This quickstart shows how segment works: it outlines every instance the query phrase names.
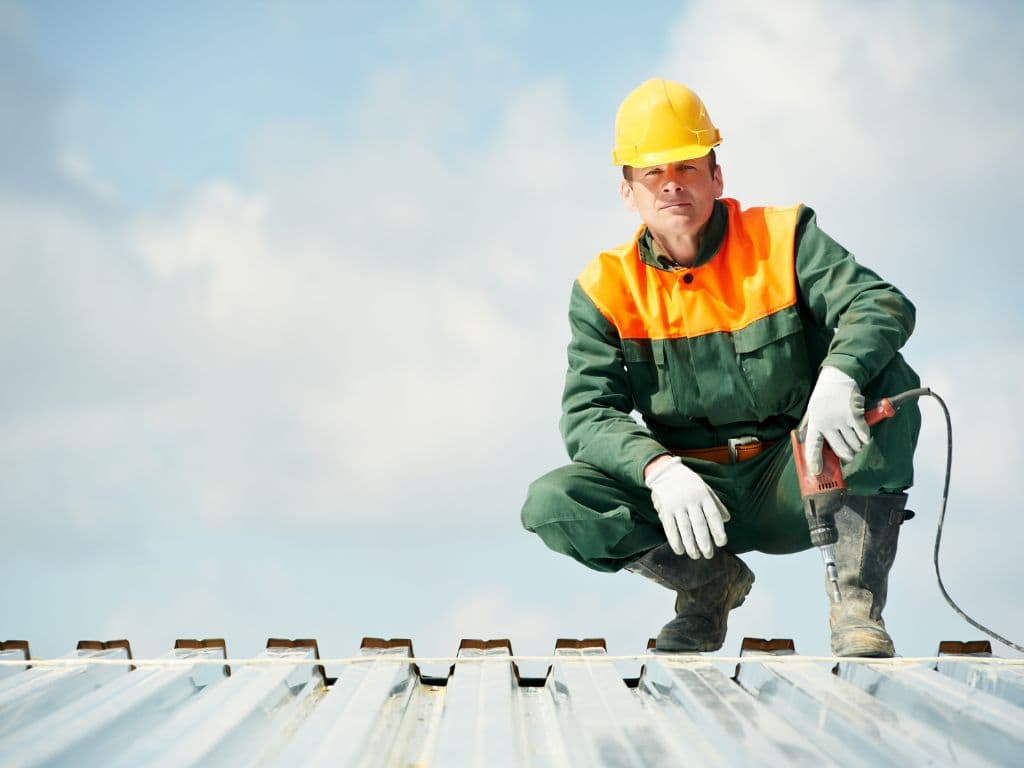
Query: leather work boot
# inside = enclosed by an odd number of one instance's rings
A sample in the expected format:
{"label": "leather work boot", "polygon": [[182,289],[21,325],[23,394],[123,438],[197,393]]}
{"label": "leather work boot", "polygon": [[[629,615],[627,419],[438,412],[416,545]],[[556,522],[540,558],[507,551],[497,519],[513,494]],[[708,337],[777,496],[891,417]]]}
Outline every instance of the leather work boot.
{"label": "leather work boot", "polygon": [[718,548],[712,558],[695,560],[685,555],[676,555],[665,542],[626,566],[626,570],[640,574],[669,589],[676,591],[677,597],[675,604],[676,617],[663,627],[656,639],[656,651],[715,651],[722,647],[726,636],[728,612],[742,604],[754,581],[754,575],[741,559]]}
{"label": "leather work boot", "polygon": [[[892,640],[886,630],[881,615],[886,602],[888,575],[895,558],[899,528],[903,521],[914,516],[913,512],[904,510],[908,495],[901,492],[866,496],[848,496],[844,505],[834,516],[839,538],[836,547],[836,560],[841,598],[840,604],[830,603],[831,646],[835,656],[892,657],[895,652]],[[831,595],[830,587],[826,578],[826,592]]]}

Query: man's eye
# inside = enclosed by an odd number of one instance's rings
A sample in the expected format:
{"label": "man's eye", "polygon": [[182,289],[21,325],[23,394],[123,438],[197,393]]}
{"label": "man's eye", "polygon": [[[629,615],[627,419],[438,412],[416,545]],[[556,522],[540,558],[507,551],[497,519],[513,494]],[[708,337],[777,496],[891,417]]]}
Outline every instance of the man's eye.
{"label": "man's eye", "polygon": [[644,173],[645,177],[650,177],[661,174],[661,169],[653,169],[646,172]]}

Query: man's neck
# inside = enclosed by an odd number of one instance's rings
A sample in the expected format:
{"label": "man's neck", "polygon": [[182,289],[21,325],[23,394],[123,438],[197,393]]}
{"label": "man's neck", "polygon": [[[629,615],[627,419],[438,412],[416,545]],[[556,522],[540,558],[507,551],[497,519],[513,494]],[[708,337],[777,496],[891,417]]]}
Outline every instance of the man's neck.
{"label": "man's neck", "polygon": [[674,236],[666,236],[651,232],[652,237],[663,252],[680,266],[689,266],[695,263],[699,254],[706,224],[697,235],[688,235],[682,234]]}
{"label": "man's neck", "polygon": [[638,245],[641,258],[651,266],[662,269],[691,268],[704,263],[713,258],[720,248],[726,235],[728,218],[728,211],[725,204],[716,200],[712,213],[700,232],[694,235],[672,237],[655,234],[649,227],[645,227]]}

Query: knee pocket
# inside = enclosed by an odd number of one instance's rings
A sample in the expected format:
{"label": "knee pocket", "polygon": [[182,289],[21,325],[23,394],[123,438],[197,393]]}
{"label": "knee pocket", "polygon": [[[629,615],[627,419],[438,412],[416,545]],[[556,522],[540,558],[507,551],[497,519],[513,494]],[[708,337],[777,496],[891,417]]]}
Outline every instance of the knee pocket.
{"label": "knee pocket", "polygon": [[551,521],[553,512],[559,508],[564,503],[565,493],[553,479],[554,471],[539,478],[530,484],[524,504],[521,511],[521,522],[524,528],[530,531],[534,531],[540,526]]}
{"label": "knee pocket", "polygon": [[573,513],[574,503],[570,489],[579,484],[573,464],[553,470],[538,478],[530,484],[521,514],[521,522],[527,530],[534,531],[541,525],[558,522],[569,522],[579,520],[581,515]]}

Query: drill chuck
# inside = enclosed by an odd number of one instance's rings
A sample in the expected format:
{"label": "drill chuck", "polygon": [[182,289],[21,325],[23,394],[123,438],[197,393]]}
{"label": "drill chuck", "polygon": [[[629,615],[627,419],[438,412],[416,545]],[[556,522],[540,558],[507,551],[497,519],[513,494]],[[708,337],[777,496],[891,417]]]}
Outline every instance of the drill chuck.
{"label": "drill chuck", "polygon": [[809,532],[812,545],[817,547],[834,546],[838,540],[838,533],[835,526],[821,523],[811,525]]}
{"label": "drill chuck", "polygon": [[810,539],[812,543],[821,553],[826,570],[826,574],[831,586],[831,598],[834,603],[841,603],[841,594],[839,588],[836,561],[835,547],[838,540],[838,531],[834,523],[835,505],[841,503],[845,493],[833,494],[828,503],[818,507],[812,502],[805,502],[805,513],[808,520]]}
{"label": "drill chuck", "polygon": [[841,602],[842,598],[839,588],[838,577],[835,555],[835,538],[833,543],[818,546],[820,552],[821,552],[826,571],[826,575],[830,583],[831,589],[831,598],[833,602],[837,604]]}

